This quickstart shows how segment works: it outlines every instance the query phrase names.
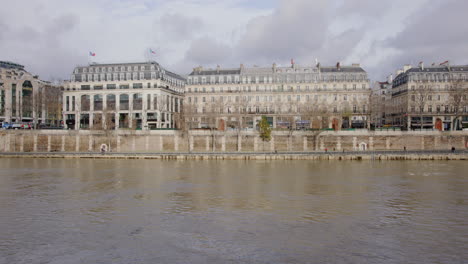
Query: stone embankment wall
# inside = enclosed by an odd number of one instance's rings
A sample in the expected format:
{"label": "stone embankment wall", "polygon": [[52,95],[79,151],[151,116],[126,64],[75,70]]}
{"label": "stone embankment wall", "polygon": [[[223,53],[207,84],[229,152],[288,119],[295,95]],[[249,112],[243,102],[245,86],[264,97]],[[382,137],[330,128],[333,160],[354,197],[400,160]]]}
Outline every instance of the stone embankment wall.
{"label": "stone embankment wall", "polygon": [[134,153],[203,152],[270,152],[275,151],[284,152],[334,151],[395,150],[424,150],[447,150],[454,147],[458,150],[467,149],[468,145],[468,131],[442,132],[435,131],[421,132],[386,132],[361,130],[363,131],[332,131],[312,132],[302,131],[286,132],[274,131],[270,142],[262,142],[258,133],[253,131],[238,132],[200,131],[183,132],[177,131],[114,131],[110,132],[96,131],[36,130],[30,131],[15,130],[17,131],[0,131],[0,152],[99,152],[102,145],[105,144],[111,152]]}

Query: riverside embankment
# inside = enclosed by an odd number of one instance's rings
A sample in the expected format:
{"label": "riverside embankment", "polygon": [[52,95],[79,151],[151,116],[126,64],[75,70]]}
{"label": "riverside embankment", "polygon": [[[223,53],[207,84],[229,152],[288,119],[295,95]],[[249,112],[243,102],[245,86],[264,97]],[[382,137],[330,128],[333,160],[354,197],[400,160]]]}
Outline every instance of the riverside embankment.
{"label": "riverside embankment", "polygon": [[460,151],[374,151],[352,152],[299,152],[277,153],[262,152],[258,153],[237,152],[229,153],[213,152],[215,153],[204,153],[200,152],[196,153],[104,153],[86,152],[82,153],[66,152],[49,152],[27,153],[14,152],[6,153],[0,153],[0,158],[64,158],[68,159],[72,158],[85,159],[149,159],[172,160],[468,160],[468,151],[464,150]]}

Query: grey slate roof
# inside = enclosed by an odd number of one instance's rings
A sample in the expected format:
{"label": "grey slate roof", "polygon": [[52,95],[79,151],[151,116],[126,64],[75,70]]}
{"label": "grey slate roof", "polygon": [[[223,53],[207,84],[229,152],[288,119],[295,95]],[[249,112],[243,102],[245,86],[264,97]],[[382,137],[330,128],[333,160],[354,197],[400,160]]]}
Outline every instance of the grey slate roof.
{"label": "grey slate roof", "polygon": [[[219,75],[238,75],[242,73],[245,74],[270,74],[274,73],[272,67],[249,67],[241,70],[240,68],[230,69],[218,69],[220,70],[212,69],[204,69],[200,70],[194,69],[188,76],[196,76]],[[337,67],[328,67],[320,67],[320,71],[323,73],[366,73],[364,69],[359,66],[341,66],[339,70]],[[314,67],[304,67],[298,66],[293,70],[297,73],[304,73],[304,70],[308,70],[308,73],[312,72],[318,68]],[[293,68],[289,67],[276,67],[278,73],[290,73],[286,71]]]}
{"label": "grey slate roof", "polygon": [[193,72],[189,74],[190,76],[201,75],[236,75],[240,74],[240,68],[236,69],[220,69],[219,71],[210,69],[208,70],[195,71],[191,71]]}
{"label": "grey slate roof", "polygon": [[7,61],[0,61],[0,67],[2,68],[13,69],[17,69],[24,70],[24,66],[22,65]]}

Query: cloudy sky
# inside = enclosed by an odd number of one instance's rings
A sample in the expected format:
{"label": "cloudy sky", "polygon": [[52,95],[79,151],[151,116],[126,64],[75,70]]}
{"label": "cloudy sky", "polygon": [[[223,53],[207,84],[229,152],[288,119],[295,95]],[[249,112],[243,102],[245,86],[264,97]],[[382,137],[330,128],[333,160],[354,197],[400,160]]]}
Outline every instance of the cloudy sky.
{"label": "cloudy sky", "polygon": [[[270,65],[274,62],[281,65],[287,65],[293,57],[298,65],[314,65],[316,57],[324,65],[335,65],[339,60],[343,64],[360,63],[368,72],[372,80],[382,80],[404,64],[416,64],[422,60],[427,65],[448,60],[453,64],[468,64],[468,26],[467,19],[468,1],[464,0],[79,0],[18,0],[14,1],[0,0],[0,59],[24,64],[30,72],[40,75],[42,79],[67,79],[75,66],[88,64],[90,50],[97,54],[92,60],[99,63],[145,61],[153,58],[167,68],[182,74],[188,74],[194,66],[214,67],[219,64],[223,67],[238,67],[241,62],[247,65]],[[150,47],[158,53],[154,56],[149,53]]]}

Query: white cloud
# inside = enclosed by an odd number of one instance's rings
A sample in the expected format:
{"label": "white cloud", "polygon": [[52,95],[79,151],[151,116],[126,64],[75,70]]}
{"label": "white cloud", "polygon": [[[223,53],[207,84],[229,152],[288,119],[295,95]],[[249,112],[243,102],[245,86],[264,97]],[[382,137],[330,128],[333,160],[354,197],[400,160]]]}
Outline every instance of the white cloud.
{"label": "white cloud", "polygon": [[202,64],[206,66],[237,66],[241,63],[263,65],[269,65],[273,62],[288,63],[292,57],[300,64],[313,64],[316,57],[324,64],[335,64],[338,60],[347,63],[360,62],[373,79],[381,79],[401,65],[412,61],[450,59],[457,63],[466,63],[466,59],[459,55],[467,54],[468,26],[463,22],[468,2],[452,0],[402,0],[386,1],[364,0],[280,0],[276,1],[218,0],[112,0],[90,1],[37,0],[33,1],[10,1],[3,3],[0,12],[0,59],[13,61],[24,64],[30,72],[40,74],[42,78],[67,78],[76,64],[87,64],[87,53],[91,50],[97,53],[97,62],[121,62],[145,60],[148,56],[148,47],[157,48],[158,54],[156,58],[162,65],[186,75],[194,66]]}

